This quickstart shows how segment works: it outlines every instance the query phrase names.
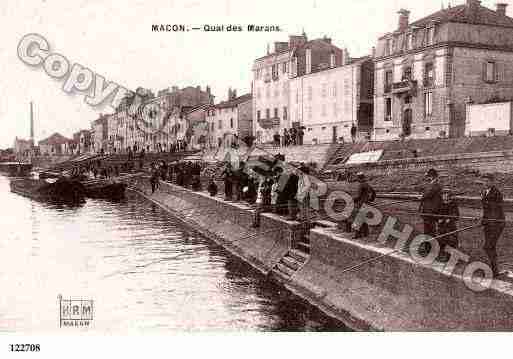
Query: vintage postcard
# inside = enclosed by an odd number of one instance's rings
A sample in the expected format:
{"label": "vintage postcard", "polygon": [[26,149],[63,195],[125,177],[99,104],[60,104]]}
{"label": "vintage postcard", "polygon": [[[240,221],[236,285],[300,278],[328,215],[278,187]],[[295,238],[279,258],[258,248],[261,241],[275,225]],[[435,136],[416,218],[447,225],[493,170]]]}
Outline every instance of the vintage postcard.
{"label": "vintage postcard", "polygon": [[[258,1],[206,0],[99,1],[1,0],[0,9],[1,38],[0,57],[0,289],[0,330],[4,353],[31,352],[56,356],[70,353],[38,338],[82,338],[118,336],[135,349],[139,338],[165,335],[242,333],[242,350],[267,346],[244,336],[265,332],[304,332],[301,338],[321,338],[320,332],[329,332],[333,341],[351,341],[356,332],[399,332],[398,346],[413,332],[513,332],[513,98],[513,11],[511,1],[473,0]],[[302,340],[293,335],[279,349],[288,356]],[[78,355],[101,348],[91,345],[83,351],[68,343]],[[355,354],[373,340],[384,335],[368,335]]]}

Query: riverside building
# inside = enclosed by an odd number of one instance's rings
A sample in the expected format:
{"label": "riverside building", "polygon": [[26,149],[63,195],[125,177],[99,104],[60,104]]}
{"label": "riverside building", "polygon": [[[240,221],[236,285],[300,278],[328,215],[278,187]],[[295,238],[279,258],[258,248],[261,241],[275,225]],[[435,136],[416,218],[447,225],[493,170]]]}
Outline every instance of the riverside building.
{"label": "riverside building", "polygon": [[399,23],[396,30],[379,38],[376,49],[375,62],[374,139],[421,138],[456,137],[465,135],[466,117],[466,105],[470,103],[482,103],[511,100],[513,95],[513,19],[506,14],[507,4],[497,4],[496,9],[490,9],[481,5],[479,0],[467,0],[464,4],[446,8],[412,23],[409,22],[409,11],[403,9],[399,11]]}
{"label": "riverside building", "polygon": [[253,132],[257,143],[271,142],[275,133],[282,133],[284,128],[299,127],[301,122],[290,118],[290,83],[292,78],[300,77],[317,69],[324,64],[329,65],[333,61],[336,67],[342,65],[343,50],[333,45],[330,38],[308,40],[306,34],[296,36],[289,36],[289,42],[275,42],[272,54],[268,48],[268,54],[255,60],[252,70],[253,74],[252,92],[253,96]]}

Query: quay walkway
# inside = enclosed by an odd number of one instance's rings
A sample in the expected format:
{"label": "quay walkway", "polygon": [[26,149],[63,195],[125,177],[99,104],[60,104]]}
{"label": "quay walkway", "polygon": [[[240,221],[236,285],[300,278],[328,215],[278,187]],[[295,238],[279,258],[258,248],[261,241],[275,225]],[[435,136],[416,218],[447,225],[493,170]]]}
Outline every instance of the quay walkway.
{"label": "quay walkway", "polygon": [[[263,273],[268,275],[302,298],[353,329],[360,330],[412,331],[451,330],[497,331],[513,329],[513,285],[505,280],[494,280],[490,288],[484,291],[473,291],[465,284],[469,279],[463,271],[463,266],[456,266],[452,274],[447,272],[445,265],[437,262],[427,265],[415,261],[404,251],[393,251],[393,244],[377,242],[376,226],[369,237],[356,240],[338,229],[334,223],[327,220],[318,221],[317,226],[307,233],[301,222],[290,221],[271,213],[262,214],[260,229],[252,229],[253,209],[247,204],[230,202],[218,197],[210,197],[207,193],[197,192],[162,181],[158,190],[151,195],[149,177],[142,175],[128,178],[129,190],[133,190],[165,209],[189,226],[206,235]],[[352,270],[355,266],[377,257],[381,258]]]}

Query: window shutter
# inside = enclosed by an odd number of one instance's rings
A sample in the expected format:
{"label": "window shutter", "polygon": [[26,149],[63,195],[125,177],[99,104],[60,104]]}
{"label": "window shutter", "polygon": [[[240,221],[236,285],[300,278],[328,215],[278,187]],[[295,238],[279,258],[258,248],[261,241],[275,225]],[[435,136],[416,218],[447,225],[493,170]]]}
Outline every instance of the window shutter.
{"label": "window shutter", "polygon": [[500,67],[499,63],[495,62],[497,63],[494,63],[494,78],[496,82],[500,81]]}
{"label": "window shutter", "polygon": [[487,62],[485,61],[482,66],[482,79],[485,83],[487,80]]}

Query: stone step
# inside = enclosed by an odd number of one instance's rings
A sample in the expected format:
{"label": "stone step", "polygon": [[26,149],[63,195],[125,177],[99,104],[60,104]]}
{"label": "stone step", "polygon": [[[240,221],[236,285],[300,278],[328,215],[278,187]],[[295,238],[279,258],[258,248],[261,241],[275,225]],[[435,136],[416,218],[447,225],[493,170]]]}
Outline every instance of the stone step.
{"label": "stone step", "polygon": [[289,256],[293,258],[297,261],[302,263],[306,262],[306,261],[309,257],[308,253],[306,253],[298,249],[291,249],[288,254]]}
{"label": "stone step", "polygon": [[280,263],[285,265],[287,267],[295,272],[296,271],[301,267],[302,262],[297,261],[297,260],[292,257],[287,255],[288,256],[286,256],[282,258]]}
{"label": "stone step", "polygon": [[292,275],[296,272],[281,263],[278,263],[275,268],[281,275],[286,277],[288,278],[292,276]]}

